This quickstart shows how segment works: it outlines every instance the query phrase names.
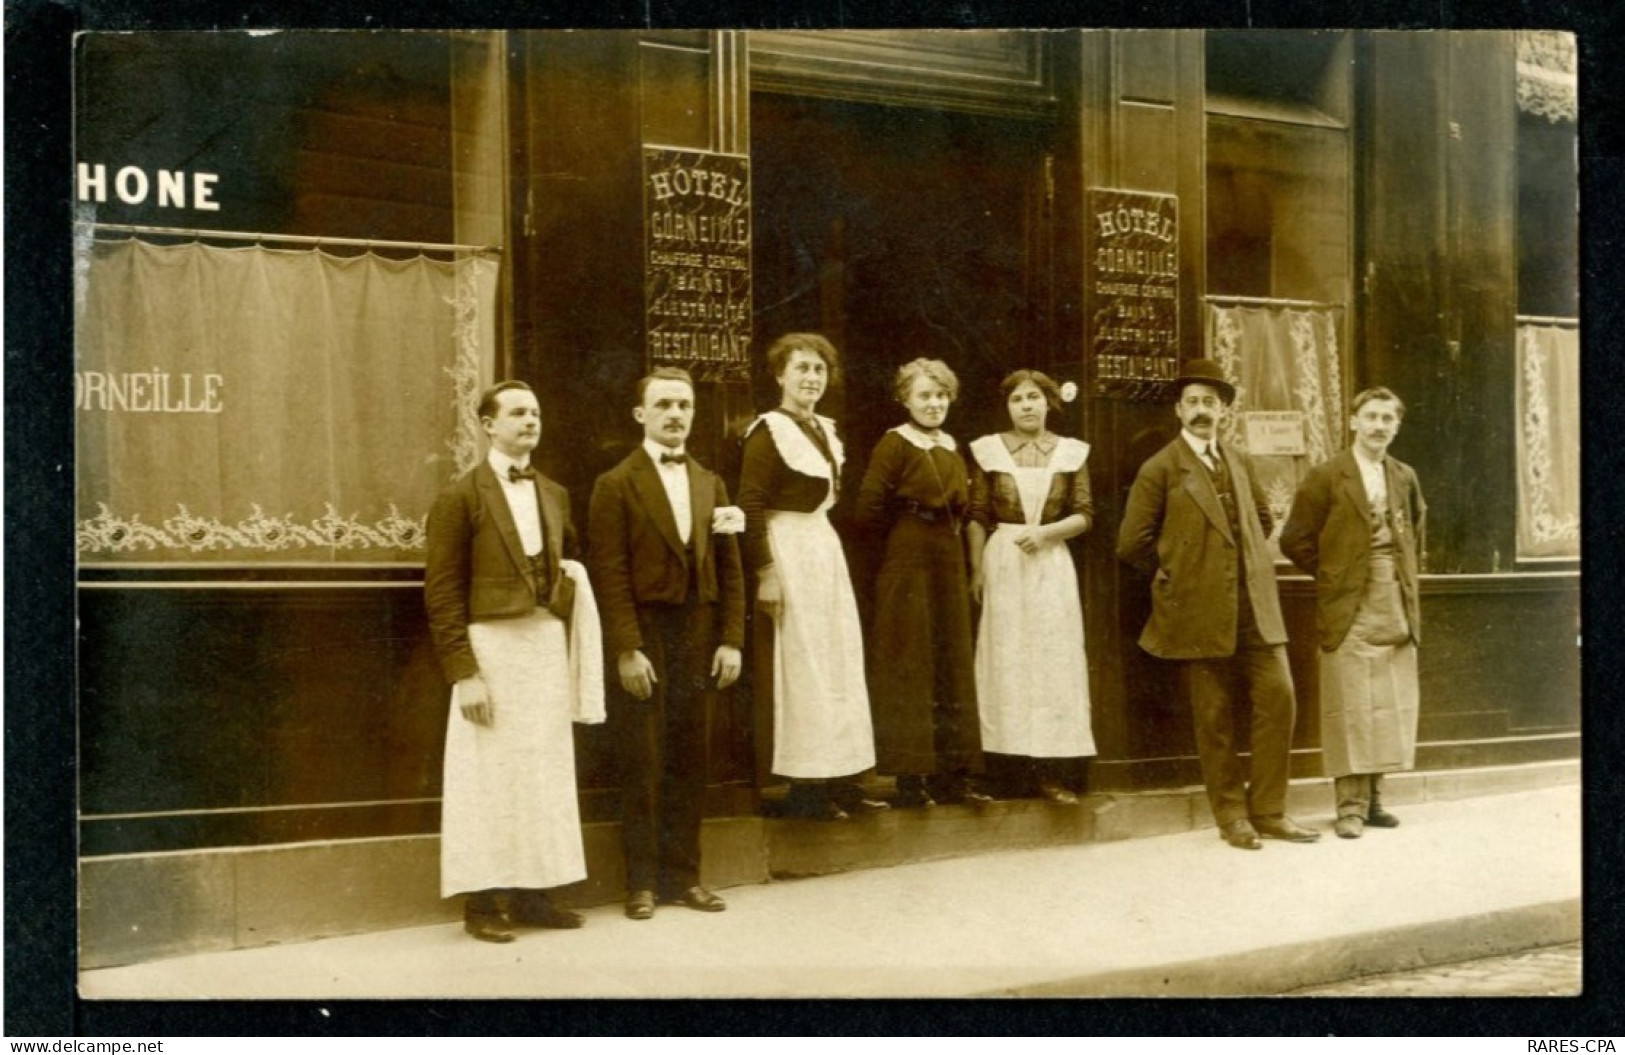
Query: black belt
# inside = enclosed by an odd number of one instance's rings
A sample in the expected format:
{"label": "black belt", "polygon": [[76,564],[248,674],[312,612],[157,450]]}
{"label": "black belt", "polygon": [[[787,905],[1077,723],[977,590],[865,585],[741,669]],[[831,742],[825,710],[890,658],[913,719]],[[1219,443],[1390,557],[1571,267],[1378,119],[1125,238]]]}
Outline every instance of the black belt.
{"label": "black belt", "polygon": [[951,520],[953,516],[952,510],[945,507],[930,507],[911,499],[904,499],[899,501],[899,507],[901,511],[916,517],[926,523],[934,524]]}

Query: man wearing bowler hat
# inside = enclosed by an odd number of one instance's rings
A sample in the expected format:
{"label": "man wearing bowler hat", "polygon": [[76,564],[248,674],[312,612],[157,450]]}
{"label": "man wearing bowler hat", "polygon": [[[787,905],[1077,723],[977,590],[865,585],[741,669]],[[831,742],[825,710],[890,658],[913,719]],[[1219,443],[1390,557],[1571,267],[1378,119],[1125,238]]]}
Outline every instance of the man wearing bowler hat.
{"label": "man wearing bowler hat", "polygon": [[[1138,642],[1152,656],[1179,662],[1193,716],[1198,753],[1210,804],[1223,839],[1234,848],[1260,849],[1260,837],[1297,842],[1316,842],[1319,833],[1298,825],[1284,813],[1296,702],[1284,644],[1287,640],[1267,538],[1273,525],[1268,506],[1240,454],[1218,444],[1218,428],[1236,393],[1216,362],[1197,358],[1170,385],[1182,433],[1142,465],[1131,489],[1118,538],[1117,556],[1151,578],[1152,613]],[[1251,709],[1250,774],[1237,755],[1233,690],[1244,684]]]}

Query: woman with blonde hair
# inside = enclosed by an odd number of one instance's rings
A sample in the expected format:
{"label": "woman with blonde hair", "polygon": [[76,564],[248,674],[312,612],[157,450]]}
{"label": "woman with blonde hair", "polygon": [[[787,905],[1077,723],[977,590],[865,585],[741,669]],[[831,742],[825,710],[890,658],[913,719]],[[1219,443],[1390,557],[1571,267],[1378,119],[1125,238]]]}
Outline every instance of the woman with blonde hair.
{"label": "woman with blonde hair", "polygon": [[869,681],[875,721],[878,769],[897,777],[897,805],[930,807],[938,801],[984,803],[990,799],[970,782],[970,774],[983,768],[973,669],[973,654],[964,532],[969,504],[968,472],[955,439],[941,428],[959,387],[956,376],[941,360],[918,358],[898,370],[894,392],[909,414],[909,421],[887,432],[874,450],[859,492],[855,520],[884,545],[883,558],[877,578]]}

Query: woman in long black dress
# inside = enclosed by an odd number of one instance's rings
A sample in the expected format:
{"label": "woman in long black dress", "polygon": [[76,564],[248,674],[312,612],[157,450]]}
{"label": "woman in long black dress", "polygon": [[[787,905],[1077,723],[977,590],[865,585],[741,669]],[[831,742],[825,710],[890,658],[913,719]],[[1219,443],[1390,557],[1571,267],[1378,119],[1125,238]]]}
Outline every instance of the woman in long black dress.
{"label": "woman in long black dress", "polygon": [[959,387],[956,376],[942,361],[920,358],[901,367],[896,378],[895,395],[909,412],[909,421],[887,432],[873,451],[857,500],[856,521],[876,539],[884,538],[884,554],[876,583],[875,620],[869,647],[870,690],[876,738],[877,769],[896,776],[899,806],[929,806],[938,801],[985,803],[990,799],[970,782],[970,774],[983,768],[976,698],[964,526],[969,506],[968,471],[955,440],[941,428]]}

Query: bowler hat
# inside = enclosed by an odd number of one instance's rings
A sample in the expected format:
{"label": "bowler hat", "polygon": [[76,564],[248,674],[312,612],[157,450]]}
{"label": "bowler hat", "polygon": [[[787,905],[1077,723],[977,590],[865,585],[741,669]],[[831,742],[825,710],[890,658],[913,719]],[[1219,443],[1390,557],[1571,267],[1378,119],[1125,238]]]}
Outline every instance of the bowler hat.
{"label": "bowler hat", "polygon": [[1168,389],[1173,400],[1177,402],[1182,394],[1184,387],[1190,384],[1204,384],[1217,389],[1227,404],[1234,401],[1236,394],[1235,386],[1225,377],[1222,367],[1212,359],[1198,358],[1185,363],[1182,373],[1171,382]]}

